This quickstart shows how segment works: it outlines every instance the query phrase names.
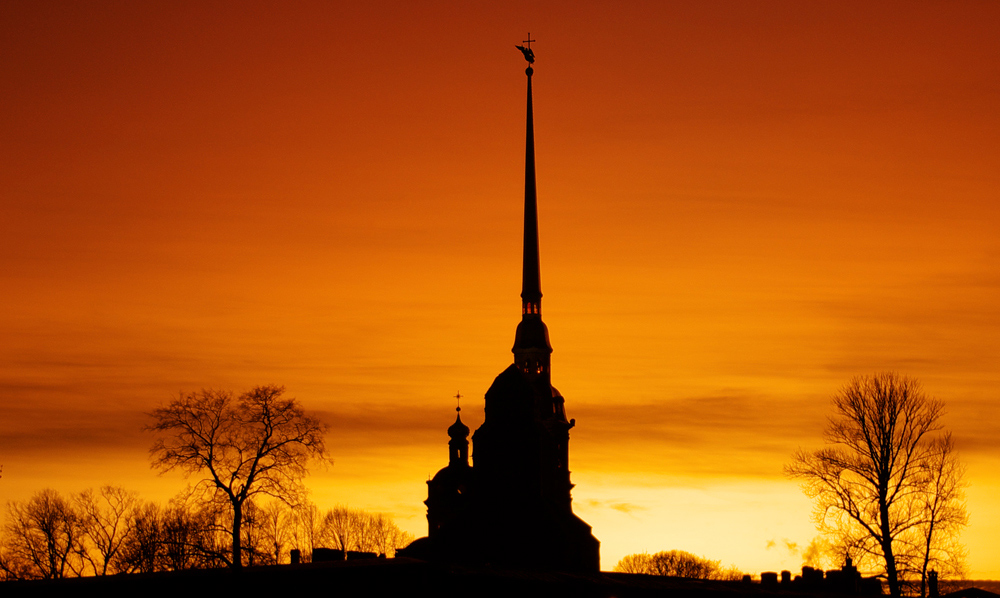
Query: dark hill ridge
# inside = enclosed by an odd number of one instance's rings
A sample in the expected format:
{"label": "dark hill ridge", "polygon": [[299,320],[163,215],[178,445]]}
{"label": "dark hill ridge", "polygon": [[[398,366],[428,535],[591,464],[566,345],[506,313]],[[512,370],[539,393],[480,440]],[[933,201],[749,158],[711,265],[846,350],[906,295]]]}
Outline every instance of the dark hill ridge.
{"label": "dark hill ridge", "polygon": [[836,596],[841,594],[821,592],[800,592],[740,582],[711,581],[616,573],[579,574],[466,567],[429,563],[413,559],[397,558],[247,568],[239,572],[219,569],[50,580],[0,583],[0,597],[29,596],[175,596],[179,598],[238,596],[268,597],[351,596],[407,596],[417,589],[430,590],[433,597],[523,597],[534,596],[596,598],[710,598]]}

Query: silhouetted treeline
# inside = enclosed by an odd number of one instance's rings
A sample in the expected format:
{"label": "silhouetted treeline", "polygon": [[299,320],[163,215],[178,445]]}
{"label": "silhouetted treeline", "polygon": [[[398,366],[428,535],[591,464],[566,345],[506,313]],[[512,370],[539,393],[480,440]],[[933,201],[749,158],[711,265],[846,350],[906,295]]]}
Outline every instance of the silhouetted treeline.
{"label": "silhouetted treeline", "polygon": [[615,565],[614,572],[644,574],[699,579],[726,580],[741,580],[745,574],[734,567],[722,568],[719,560],[712,560],[683,551],[673,550],[659,552],[654,554],[640,553],[625,556]]}
{"label": "silhouetted treeline", "polygon": [[[67,577],[225,567],[231,554],[231,515],[226,504],[197,502],[180,495],[164,505],[141,500],[137,493],[109,485],[97,491],[89,490],[67,497],[51,489],[42,490],[25,502],[9,502],[0,537],[0,579],[49,579]],[[412,535],[401,531],[388,516],[340,506],[322,511],[309,501],[292,507],[280,501],[250,502],[244,513],[243,539],[243,564],[249,566],[288,563],[291,549],[298,549],[307,562],[315,548],[333,548],[345,551],[371,552],[392,557],[397,549],[412,541]]]}

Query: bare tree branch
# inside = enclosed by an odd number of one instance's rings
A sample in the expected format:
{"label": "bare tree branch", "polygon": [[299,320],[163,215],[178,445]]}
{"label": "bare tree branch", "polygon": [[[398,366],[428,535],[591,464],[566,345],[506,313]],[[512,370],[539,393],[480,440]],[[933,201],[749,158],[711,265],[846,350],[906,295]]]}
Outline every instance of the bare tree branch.
{"label": "bare tree branch", "polygon": [[151,414],[155,421],[147,429],[161,434],[150,449],[151,465],[164,472],[178,468],[187,475],[201,475],[198,485],[216,496],[224,496],[232,512],[230,531],[232,540],[231,566],[237,568],[242,565],[242,534],[244,507],[255,495],[268,495],[291,504],[302,491],[301,480],[307,473],[309,459],[326,460],[324,437],[327,428],[318,419],[305,413],[295,400],[283,398],[284,387],[270,385],[256,387],[238,397],[227,391],[203,390],[199,393],[183,394],[166,406],[154,410]]}
{"label": "bare tree branch", "polygon": [[[940,419],[943,414],[943,403],[924,395],[917,380],[892,373],[880,373],[855,378],[833,398],[835,415],[829,419],[825,435],[828,447],[811,453],[799,451],[785,470],[787,475],[801,480],[804,492],[816,501],[815,518],[819,528],[835,539],[834,544],[850,552],[855,561],[874,556],[881,560],[892,596],[901,596],[902,582],[919,574],[922,580],[927,570],[919,567],[920,537],[931,537],[940,532],[945,511],[936,506],[944,503],[964,515],[964,506],[959,495],[952,490],[961,479],[956,463],[941,461],[950,450],[950,440],[944,445],[933,435],[941,429]],[[961,517],[950,516],[949,534],[954,538],[964,521]],[[951,481],[934,485],[934,470]],[[927,539],[923,548],[929,552],[932,541]]]}

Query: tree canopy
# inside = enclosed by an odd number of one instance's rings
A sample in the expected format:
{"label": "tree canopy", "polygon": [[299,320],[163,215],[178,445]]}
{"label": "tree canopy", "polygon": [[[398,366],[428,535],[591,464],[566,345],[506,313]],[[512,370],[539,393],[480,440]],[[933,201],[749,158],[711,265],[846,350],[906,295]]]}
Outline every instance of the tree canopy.
{"label": "tree canopy", "polygon": [[880,562],[893,597],[901,595],[901,581],[919,575],[922,581],[932,554],[940,560],[946,535],[954,536],[964,523],[965,511],[961,493],[961,474],[949,437],[940,435],[944,403],[923,393],[918,380],[893,373],[881,373],[853,378],[833,399],[834,415],[830,419],[825,434],[828,447],[814,452],[798,451],[785,473],[802,481],[804,491],[815,500],[815,517],[820,530],[833,537],[839,549],[859,562]]}
{"label": "tree canopy", "polygon": [[309,459],[326,459],[324,439],[326,426],[313,416],[306,414],[294,398],[284,398],[284,387],[267,385],[255,387],[237,397],[230,391],[208,390],[181,395],[169,404],[151,412],[155,422],[147,428],[159,434],[150,451],[152,466],[163,471],[179,469],[187,475],[201,475],[196,487],[206,492],[208,497],[223,501],[231,510],[232,567],[240,567],[242,563],[241,536],[245,504],[255,496],[266,495],[291,503],[300,495]]}
{"label": "tree canopy", "polygon": [[696,579],[737,580],[742,578],[743,574],[734,567],[722,568],[719,560],[712,560],[679,550],[657,552],[656,554],[640,553],[631,554],[622,558],[614,567],[614,572],[680,577]]}

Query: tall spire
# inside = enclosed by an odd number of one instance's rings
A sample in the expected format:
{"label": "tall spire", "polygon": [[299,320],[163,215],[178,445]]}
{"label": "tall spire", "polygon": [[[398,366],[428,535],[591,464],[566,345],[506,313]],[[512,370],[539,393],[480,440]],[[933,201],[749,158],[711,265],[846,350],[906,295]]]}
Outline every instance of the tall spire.
{"label": "tall spire", "polygon": [[524,314],[540,314],[540,304],[542,295],[540,285],[540,268],[538,232],[533,123],[532,92],[531,81],[533,69],[530,65],[526,70],[527,78],[527,104],[525,170],[524,217],[522,288],[521,296]]}
{"label": "tall spire", "polygon": [[551,347],[541,315],[540,267],[533,124],[532,85],[534,54],[527,39],[527,47],[517,46],[527,61],[527,95],[522,296],[522,317],[517,326],[513,348],[514,362],[496,377],[485,396],[485,419],[473,436],[474,464],[468,462],[468,428],[458,416],[449,430],[450,464],[428,481],[427,516],[429,537],[416,541],[406,549],[406,556],[472,565],[486,564],[532,570],[598,572],[600,561],[600,542],[593,536],[591,527],[573,513],[568,444],[570,430],[576,423],[566,417],[564,397],[551,385]]}
{"label": "tall spire", "polygon": [[540,375],[547,380],[549,375],[551,347],[546,326],[541,319],[541,308],[540,267],[534,146],[532,94],[532,82],[534,54],[530,47],[530,33],[527,47],[517,46],[529,63],[526,70],[527,84],[524,217],[522,281],[522,320],[517,329],[513,351],[517,367],[533,377]]}

